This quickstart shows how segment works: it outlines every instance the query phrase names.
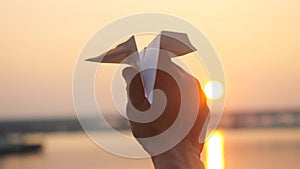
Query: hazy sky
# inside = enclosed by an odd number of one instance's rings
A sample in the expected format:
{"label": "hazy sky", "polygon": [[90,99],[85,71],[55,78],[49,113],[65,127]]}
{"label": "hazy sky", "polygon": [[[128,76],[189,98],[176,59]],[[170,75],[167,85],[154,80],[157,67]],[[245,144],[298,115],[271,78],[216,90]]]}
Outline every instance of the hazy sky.
{"label": "hazy sky", "polygon": [[131,14],[147,12],[159,12],[177,16],[191,23],[204,33],[214,46],[223,64],[226,76],[227,86],[227,94],[226,109],[231,111],[259,109],[291,109],[300,108],[300,58],[300,0],[268,0],[262,1],[258,0],[232,1],[178,1],[170,0],[160,1],[156,0],[148,1],[133,0],[121,1],[77,1],[34,0],[28,1],[12,0],[10,1],[0,1],[0,19],[1,23],[0,40],[0,75],[1,79],[0,88],[0,119],[11,118],[37,118],[75,116],[72,101],[72,78],[77,58],[86,41],[97,31],[114,20]]}

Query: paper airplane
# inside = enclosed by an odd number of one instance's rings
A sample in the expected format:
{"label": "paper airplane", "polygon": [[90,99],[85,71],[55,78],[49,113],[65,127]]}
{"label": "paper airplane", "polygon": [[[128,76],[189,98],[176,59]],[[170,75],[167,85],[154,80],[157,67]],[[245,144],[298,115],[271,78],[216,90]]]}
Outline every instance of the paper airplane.
{"label": "paper airplane", "polygon": [[[161,50],[167,51],[171,53],[170,57],[175,57],[180,56],[196,51],[196,49],[191,43],[187,35],[188,34],[175,32],[163,31],[155,37],[148,46],[138,53],[136,44],[134,36],[133,36],[126,41],[120,44],[114,48],[105,53],[104,53],[97,57],[88,59],[86,61],[106,63],[119,63],[128,64],[132,66],[138,70],[144,70],[149,69],[146,71],[141,71],[141,77],[146,97],[150,104],[152,104],[153,98],[151,93],[154,88],[155,81],[156,77],[156,71],[158,63]],[[130,59],[126,60],[127,57],[135,53],[139,55],[133,58],[135,59]]]}

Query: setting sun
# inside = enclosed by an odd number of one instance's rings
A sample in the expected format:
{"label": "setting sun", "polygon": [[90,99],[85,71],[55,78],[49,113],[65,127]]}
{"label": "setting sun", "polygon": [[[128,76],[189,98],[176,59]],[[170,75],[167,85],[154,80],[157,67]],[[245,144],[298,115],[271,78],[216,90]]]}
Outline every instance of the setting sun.
{"label": "setting sun", "polygon": [[206,94],[207,98],[212,99],[217,99],[221,97],[223,95],[224,91],[223,87],[221,83],[217,81],[211,81],[207,82],[204,88],[205,96]]}

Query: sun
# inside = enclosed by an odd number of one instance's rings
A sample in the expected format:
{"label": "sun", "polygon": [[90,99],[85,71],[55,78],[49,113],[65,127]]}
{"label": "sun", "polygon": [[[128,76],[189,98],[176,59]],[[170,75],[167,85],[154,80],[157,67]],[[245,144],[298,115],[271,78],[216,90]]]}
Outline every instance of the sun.
{"label": "sun", "polygon": [[212,99],[217,99],[221,97],[223,95],[224,91],[223,87],[221,83],[217,81],[211,81],[207,82],[204,88],[205,96],[206,94],[207,98]]}

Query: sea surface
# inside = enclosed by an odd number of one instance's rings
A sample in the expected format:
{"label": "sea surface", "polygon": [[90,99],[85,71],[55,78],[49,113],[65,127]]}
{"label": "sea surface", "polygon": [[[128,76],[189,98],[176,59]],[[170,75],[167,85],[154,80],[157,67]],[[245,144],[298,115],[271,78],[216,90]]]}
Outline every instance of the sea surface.
{"label": "sea surface", "polygon": [[[85,133],[81,132],[74,132],[72,133],[60,133],[42,134],[42,139],[43,147],[42,152],[25,154],[13,154],[0,157],[0,169],[118,169],[122,168],[135,169],[154,169],[150,159],[133,159],[116,156],[103,150],[93,143]],[[219,130],[224,138],[224,157],[223,161],[225,169],[300,169],[300,128],[296,129],[235,129]],[[206,157],[208,146],[202,154],[202,159],[207,165]],[[110,137],[110,133],[102,133],[109,141]],[[115,145],[126,149],[127,145]],[[113,138],[111,138],[112,145],[115,141]],[[220,169],[218,168],[207,168],[208,169]]]}

